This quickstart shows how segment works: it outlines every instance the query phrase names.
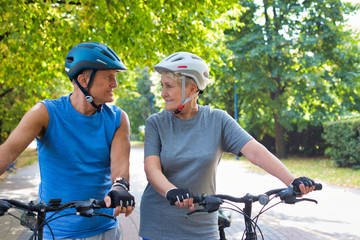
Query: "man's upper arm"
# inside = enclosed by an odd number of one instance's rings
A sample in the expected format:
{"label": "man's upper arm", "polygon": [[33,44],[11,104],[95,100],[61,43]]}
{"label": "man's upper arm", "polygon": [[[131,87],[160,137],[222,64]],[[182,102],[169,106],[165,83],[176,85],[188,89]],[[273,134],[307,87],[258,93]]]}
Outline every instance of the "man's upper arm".
{"label": "man's upper arm", "polygon": [[121,119],[121,124],[119,128],[115,131],[115,133],[112,144],[112,151],[119,149],[119,148],[123,150],[121,151],[130,151],[130,125],[129,120],[127,114],[123,111],[122,110]]}
{"label": "man's upper arm", "polygon": [[10,135],[3,145],[1,147],[5,158],[12,161],[16,159],[26,148],[36,137],[41,137],[45,133],[47,125],[48,125],[49,117],[46,107],[42,103],[38,103],[28,111],[23,117],[20,122]]}
{"label": "man's upper arm", "polygon": [[123,177],[129,179],[129,166],[130,144],[130,125],[128,117],[126,113],[122,110],[121,119],[121,123],[120,127],[116,131],[112,142],[111,151],[111,170],[112,180],[117,177]]}

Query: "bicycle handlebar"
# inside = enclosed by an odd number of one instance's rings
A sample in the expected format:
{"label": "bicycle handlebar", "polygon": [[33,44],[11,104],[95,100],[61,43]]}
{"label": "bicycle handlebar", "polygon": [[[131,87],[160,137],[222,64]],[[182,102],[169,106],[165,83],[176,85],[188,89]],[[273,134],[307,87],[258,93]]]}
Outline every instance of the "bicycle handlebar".
{"label": "bicycle handlebar", "polygon": [[[302,194],[293,190],[293,186],[289,186],[288,188],[282,188],[270,190],[263,194],[257,195],[246,194],[245,196],[239,198],[228,195],[223,195],[219,194],[213,195],[202,194],[200,195],[194,196],[194,203],[198,203],[205,208],[203,209],[198,209],[190,212],[186,215],[188,216],[196,212],[206,212],[210,213],[219,210],[221,204],[224,203],[224,200],[228,200],[232,202],[241,203],[252,203],[258,201],[260,204],[265,205],[270,201],[269,198],[271,195],[275,195],[275,197],[280,197],[283,203],[292,204],[302,201],[309,201],[317,203],[317,201],[313,199],[303,198],[296,198]],[[319,183],[315,183],[315,190],[321,190],[323,186]]]}
{"label": "bicycle handlebar", "polygon": [[[72,201],[62,204],[61,203],[61,199],[53,199],[49,200],[49,204],[42,202],[34,204],[32,200],[30,203],[26,204],[16,200],[8,199],[0,199],[0,216],[4,215],[8,210],[13,207],[24,210],[36,212],[52,212],[59,211],[63,210],[67,208],[75,208],[78,215],[89,217],[93,216],[95,214],[94,211],[95,209],[106,208],[104,200],[97,200],[93,199],[76,201]],[[117,220],[114,216],[106,214],[100,214],[103,216]]]}

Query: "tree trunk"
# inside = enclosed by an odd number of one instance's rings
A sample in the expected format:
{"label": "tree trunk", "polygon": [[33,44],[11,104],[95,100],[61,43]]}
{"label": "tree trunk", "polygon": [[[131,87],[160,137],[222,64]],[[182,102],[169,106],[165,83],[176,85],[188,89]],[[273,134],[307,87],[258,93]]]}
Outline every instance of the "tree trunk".
{"label": "tree trunk", "polygon": [[284,129],[281,125],[278,120],[278,117],[276,113],[274,113],[275,129],[274,128],[275,134],[275,142],[276,154],[278,158],[283,159],[287,158],[287,155],[285,147],[284,136]]}

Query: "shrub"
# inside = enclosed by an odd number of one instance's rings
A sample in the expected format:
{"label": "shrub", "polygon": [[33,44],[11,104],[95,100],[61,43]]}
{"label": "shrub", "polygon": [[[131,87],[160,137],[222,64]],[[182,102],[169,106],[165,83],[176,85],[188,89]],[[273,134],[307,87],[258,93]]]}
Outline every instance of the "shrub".
{"label": "shrub", "polygon": [[328,122],[324,124],[324,132],[323,137],[326,142],[328,146],[325,153],[329,155],[336,163],[338,167],[350,167],[354,169],[360,169],[360,118],[355,118],[353,119],[341,120],[332,122]]}

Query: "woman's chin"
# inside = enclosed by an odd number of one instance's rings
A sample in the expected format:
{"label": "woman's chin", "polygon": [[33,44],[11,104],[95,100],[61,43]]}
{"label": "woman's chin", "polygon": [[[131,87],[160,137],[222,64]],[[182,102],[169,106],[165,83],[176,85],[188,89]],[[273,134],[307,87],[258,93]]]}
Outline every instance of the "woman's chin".
{"label": "woman's chin", "polygon": [[166,106],[165,104],[165,110],[168,111],[174,111],[178,108],[177,107],[171,106]]}

